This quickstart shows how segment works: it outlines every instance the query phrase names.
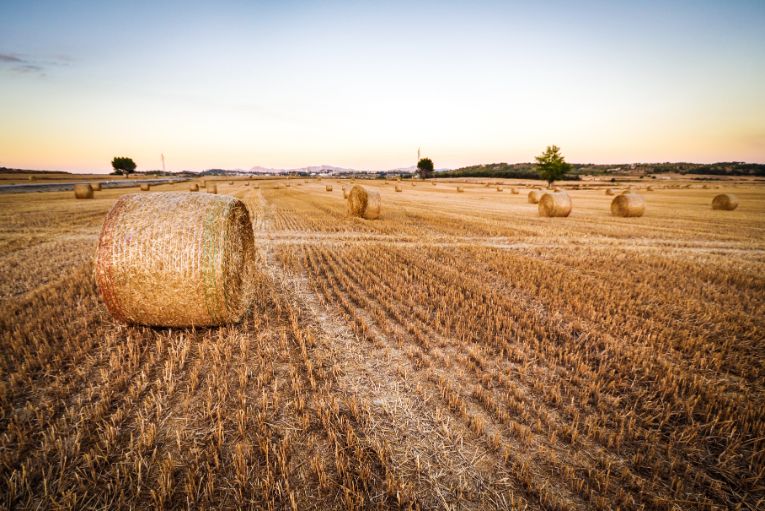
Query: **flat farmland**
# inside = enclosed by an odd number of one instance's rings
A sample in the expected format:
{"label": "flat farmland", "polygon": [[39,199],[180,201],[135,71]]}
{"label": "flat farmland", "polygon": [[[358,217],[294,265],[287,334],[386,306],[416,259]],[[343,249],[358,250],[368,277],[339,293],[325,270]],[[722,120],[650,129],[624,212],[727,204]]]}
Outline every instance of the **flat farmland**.
{"label": "flat farmland", "polygon": [[[638,191],[646,199],[646,214],[639,218],[613,218],[604,186],[570,192],[574,210],[569,218],[540,218],[522,183],[492,183],[355,181],[382,194],[382,215],[375,221],[348,217],[341,187],[353,186],[348,180],[216,180],[218,193],[239,197],[250,209],[260,270],[252,282],[256,300],[240,324],[217,328],[167,329],[121,325],[108,314],[94,282],[94,252],[104,217],[119,196],[136,190],[104,189],[91,200],[74,200],[72,192],[0,194],[0,507],[45,508],[482,509],[762,509],[765,504],[765,184],[716,182],[713,188],[670,189],[662,182]],[[741,205],[734,211],[712,211],[711,198],[723,192],[736,194]],[[188,183],[154,186],[147,192],[188,190]]]}

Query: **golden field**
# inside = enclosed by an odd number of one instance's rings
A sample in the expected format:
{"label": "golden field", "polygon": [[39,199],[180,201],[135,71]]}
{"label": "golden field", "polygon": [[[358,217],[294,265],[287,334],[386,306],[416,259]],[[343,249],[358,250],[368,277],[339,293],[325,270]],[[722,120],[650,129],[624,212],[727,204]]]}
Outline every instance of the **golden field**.
{"label": "golden field", "polygon": [[[765,185],[717,182],[714,188],[666,189],[668,182],[653,182],[654,191],[638,190],[648,203],[645,217],[612,218],[604,188],[570,191],[574,211],[569,218],[542,218],[527,200],[528,186],[507,180],[487,186],[477,180],[439,183],[358,181],[382,194],[382,216],[371,221],[347,217],[342,189],[349,180],[239,180],[217,179],[218,192],[241,198],[250,209],[261,271],[253,281],[256,300],[240,325],[204,329],[158,329],[118,324],[107,313],[93,279],[93,258],[103,218],[118,197],[137,190],[108,189],[89,200],[74,200],[72,192],[0,194],[0,508],[188,508],[338,509],[401,508],[444,509],[762,509],[765,505]],[[711,199],[720,192],[733,192],[741,203],[736,211],[712,211]],[[152,186],[154,191],[188,190],[188,183]]]}

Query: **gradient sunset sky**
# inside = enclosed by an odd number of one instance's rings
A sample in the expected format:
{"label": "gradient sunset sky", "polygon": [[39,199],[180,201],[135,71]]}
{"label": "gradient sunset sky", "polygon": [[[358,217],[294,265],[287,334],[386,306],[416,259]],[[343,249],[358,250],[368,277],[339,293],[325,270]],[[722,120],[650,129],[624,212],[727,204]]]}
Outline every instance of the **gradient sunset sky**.
{"label": "gradient sunset sky", "polygon": [[132,156],[140,170],[161,168],[160,153],[166,154],[168,170],[265,167],[292,168],[323,163],[360,169],[388,169],[415,165],[418,145],[441,168],[481,163],[530,161],[549,144],[558,144],[570,162],[737,161],[765,162],[765,1],[517,2],[344,2],[322,1],[118,2],[0,1],[0,167],[106,172],[114,155]]}

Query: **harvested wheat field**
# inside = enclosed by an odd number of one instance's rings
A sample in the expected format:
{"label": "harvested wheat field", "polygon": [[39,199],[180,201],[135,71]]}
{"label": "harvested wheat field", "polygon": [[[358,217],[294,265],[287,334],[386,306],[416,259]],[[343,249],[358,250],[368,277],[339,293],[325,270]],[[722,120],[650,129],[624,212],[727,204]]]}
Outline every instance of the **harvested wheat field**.
{"label": "harvested wheat field", "polygon": [[[89,200],[77,200],[71,192],[0,194],[0,508],[328,509],[764,509],[765,492],[765,185],[723,183],[720,189],[654,187],[641,217],[613,217],[605,188],[567,189],[572,207],[569,217],[541,218],[525,183],[504,183],[520,194],[501,193],[473,182],[426,186],[396,193],[394,186],[356,179],[367,191],[380,193],[380,218],[349,217],[345,199],[315,179],[289,189],[272,181],[257,189],[240,180],[218,187],[218,197],[234,196],[247,207],[254,232],[254,271],[248,279],[252,301],[240,323],[208,328],[164,328],[126,325],[110,316],[93,275],[97,244],[107,213],[122,195],[137,192],[140,200],[168,190],[188,193],[189,183],[152,185],[150,194],[106,187]],[[739,206],[733,211],[711,209],[714,196],[735,193]],[[142,283],[141,292],[162,294],[162,276]]]}

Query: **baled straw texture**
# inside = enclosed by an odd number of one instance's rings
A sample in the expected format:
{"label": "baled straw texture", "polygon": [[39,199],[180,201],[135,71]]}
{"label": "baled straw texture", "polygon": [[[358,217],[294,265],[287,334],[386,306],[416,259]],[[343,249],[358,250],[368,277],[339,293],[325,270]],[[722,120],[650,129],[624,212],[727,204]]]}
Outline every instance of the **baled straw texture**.
{"label": "baled straw texture", "polygon": [[150,185],[147,183],[142,183],[144,184],[140,184],[140,190],[143,191],[149,191],[150,189]]}
{"label": "baled straw texture", "polygon": [[402,192],[402,188],[398,185],[396,185],[395,188],[395,192]]}
{"label": "baled straw texture", "polygon": [[496,189],[497,192],[502,192],[503,190],[504,189],[500,186],[497,186]]}
{"label": "baled straw texture", "polygon": [[76,199],[91,199],[94,197],[92,185],[88,184],[74,184],[74,194]]}
{"label": "baled straw texture", "polygon": [[248,307],[252,296],[249,285],[254,269],[254,252],[253,231],[245,205],[234,197],[170,192],[150,194],[132,194],[121,197],[107,215],[100,237],[96,255],[95,278],[107,308],[117,320],[128,323],[171,327],[206,326],[238,322]]}
{"label": "baled straw texture", "polygon": [[213,194],[217,194],[217,184],[208,184],[207,187],[207,192]]}
{"label": "baled straw texture", "polygon": [[334,191],[333,190],[333,186],[331,185],[326,185],[325,187],[325,191],[330,192]]}
{"label": "baled straw texture", "polygon": [[519,194],[519,192],[517,188],[511,188],[511,193],[514,194]]}
{"label": "baled straw texture", "polygon": [[615,193],[613,189],[609,188],[607,189],[606,189],[605,193],[607,196],[611,196],[615,195]]}
{"label": "baled straw texture", "polygon": [[531,190],[528,195],[528,203],[534,204],[538,204],[540,199],[543,194],[543,192],[539,190]]}
{"label": "baled straw texture", "polygon": [[717,210],[726,210],[730,211],[735,210],[738,206],[738,200],[736,196],[732,194],[719,194],[713,198],[712,205],[712,209]]}
{"label": "baled straw texture", "polygon": [[379,192],[373,191],[368,191],[361,186],[355,184],[349,192],[347,201],[348,213],[352,216],[360,217],[366,219],[375,219],[379,217],[381,208],[381,200]]}
{"label": "baled straw texture", "polygon": [[622,193],[614,198],[611,203],[610,209],[613,216],[626,217],[642,217],[645,211],[645,201],[641,195],[634,193]]}
{"label": "baled straw texture", "polygon": [[102,184],[99,182],[95,183],[92,183],[91,186],[94,191],[101,191],[102,189]]}
{"label": "baled straw texture", "polygon": [[539,200],[538,207],[539,216],[546,217],[567,217],[571,213],[572,207],[572,203],[570,198],[566,192],[548,192],[543,194]]}
{"label": "baled straw texture", "polygon": [[199,191],[199,185],[195,183],[193,183],[189,185],[189,191],[191,192],[195,192]]}
{"label": "baled straw texture", "polygon": [[456,190],[458,193],[462,193],[464,192],[463,188],[458,186],[456,189]]}

